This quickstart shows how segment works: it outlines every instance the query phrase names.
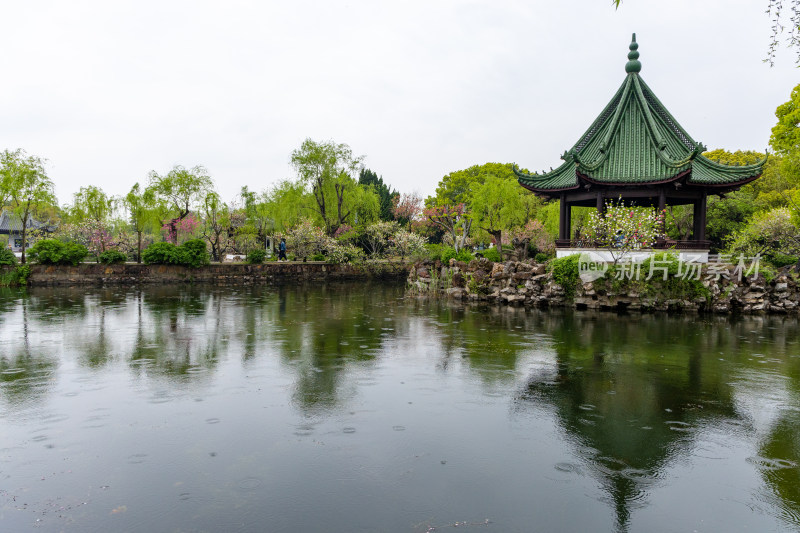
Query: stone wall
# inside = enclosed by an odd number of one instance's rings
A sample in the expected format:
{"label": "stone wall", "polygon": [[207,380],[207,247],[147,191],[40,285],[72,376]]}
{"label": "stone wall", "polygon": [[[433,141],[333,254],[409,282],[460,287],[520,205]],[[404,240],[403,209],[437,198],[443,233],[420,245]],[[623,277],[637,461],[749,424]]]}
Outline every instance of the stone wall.
{"label": "stone wall", "polygon": [[800,289],[796,275],[786,270],[768,282],[762,275],[754,278],[745,277],[739,282],[734,275],[701,281],[706,293],[702,296],[677,296],[657,282],[647,286],[644,282],[614,291],[607,279],[586,283],[579,282],[573,294],[569,294],[555,281],[544,265],[530,261],[497,263],[481,258],[467,263],[452,261],[448,266],[437,262],[419,263],[412,268],[407,281],[410,294],[433,297],[446,297],[459,300],[542,307],[573,307],[577,309],[648,311],[679,311],[725,313],[797,313],[800,308]]}
{"label": "stone wall", "polygon": [[[221,285],[234,285],[306,281],[317,282],[374,279],[380,279],[401,281],[407,277],[409,265],[383,263],[360,265],[341,264],[335,265],[319,262],[295,263],[271,262],[262,264],[214,264],[196,269],[182,266],[169,265],[119,264],[115,265],[83,264],[77,266],[31,265],[31,273],[28,280],[29,286],[89,285],[95,286],[129,284],[207,283]],[[4,271],[15,267],[0,267]]]}

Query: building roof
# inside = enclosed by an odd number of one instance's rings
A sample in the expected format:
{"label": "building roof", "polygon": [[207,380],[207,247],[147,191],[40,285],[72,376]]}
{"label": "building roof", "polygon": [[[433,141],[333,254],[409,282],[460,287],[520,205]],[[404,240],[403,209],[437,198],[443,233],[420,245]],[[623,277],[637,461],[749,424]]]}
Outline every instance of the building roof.
{"label": "building roof", "polygon": [[533,192],[551,193],[580,188],[582,182],[623,186],[653,184],[681,180],[688,186],[717,187],[727,190],[737,187],[760,176],[765,160],[749,166],[729,166],[714,162],[703,156],[704,146],[691,138],[664,106],[640,76],[641,66],[636,38],[634,33],[629,49],[625,80],[609,103],[574,146],[563,155],[564,163],[556,169],[540,174],[527,174],[515,169],[520,184]]}
{"label": "building roof", "polygon": [[[7,210],[3,210],[0,214],[0,234],[22,233],[22,221],[21,217],[12,213]],[[51,231],[54,229],[45,224],[36,220],[29,216],[27,227],[28,231],[42,229],[46,231]]]}

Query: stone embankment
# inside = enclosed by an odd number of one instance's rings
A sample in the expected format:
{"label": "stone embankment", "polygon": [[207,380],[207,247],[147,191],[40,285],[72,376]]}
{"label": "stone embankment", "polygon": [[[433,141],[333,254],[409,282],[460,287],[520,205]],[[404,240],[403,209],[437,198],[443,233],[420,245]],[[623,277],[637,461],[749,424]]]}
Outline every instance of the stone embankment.
{"label": "stone embankment", "polygon": [[796,275],[786,272],[780,273],[769,281],[764,276],[737,279],[732,270],[726,275],[700,280],[695,286],[702,294],[695,290],[688,291],[679,285],[658,282],[616,283],[606,278],[583,284],[579,278],[572,292],[556,283],[544,264],[538,264],[533,261],[494,263],[484,258],[467,263],[452,261],[448,266],[437,262],[418,263],[411,269],[408,279],[409,293],[423,296],[446,297],[457,300],[537,307],[572,307],[579,309],[646,311],[676,311],[726,313],[797,313],[800,308],[800,290]]}
{"label": "stone embankment", "polygon": [[[198,268],[170,265],[120,264],[108,265],[87,263],[75,266],[31,265],[28,286],[91,285],[95,286],[116,285],[198,283],[221,285],[242,285],[293,282],[323,282],[372,279],[401,281],[407,277],[409,265],[382,263],[372,263],[361,265],[339,264],[335,265],[321,262],[270,262],[262,264],[214,264]],[[1,271],[15,267],[0,267]]]}

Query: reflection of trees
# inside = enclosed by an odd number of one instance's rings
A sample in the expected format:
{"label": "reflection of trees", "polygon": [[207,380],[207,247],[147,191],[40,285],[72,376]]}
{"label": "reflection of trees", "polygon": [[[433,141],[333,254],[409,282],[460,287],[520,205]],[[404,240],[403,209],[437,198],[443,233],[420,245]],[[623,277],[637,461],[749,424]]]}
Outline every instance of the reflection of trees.
{"label": "reflection of trees", "polygon": [[706,418],[736,417],[728,367],[719,361],[715,335],[718,328],[698,321],[696,317],[670,320],[652,316],[620,317],[609,314],[567,314],[551,325],[557,361],[554,373],[533,375],[519,395],[515,408],[522,410],[542,405],[553,410],[562,428],[608,493],[616,514],[618,529],[626,531],[632,509],[646,497],[648,485],[654,481],[673,455],[688,452],[695,427]]}
{"label": "reflection of trees", "polygon": [[55,372],[58,360],[39,345],[35,350],[31,350],[30,313],[27,299],[24,293],[14,309],[3,309],[3,327],[3,352],[0,356],[0,392],[10,405],[19,407],[42,399],[55,380]]}
{"label": "reflection of trees", "polygon": [[[131,314],[136,322],[136,334],[131,360],[140,371],[166,376],[183,381],[190,380],[195,374],[194,369],[210,370],[218,366],[218,352],[225,347],[227,341],[223,334],[225,325],[222,316],[222,305],[223,295],[218,291],[200,290],[194,287],[159,286],[137,293]],[[235,324],[231,323],[226,326],[232,328]]]}
{"label": "reflection of trees", "polygon": [[352,286],[332,284],[313,290],[307,288],[281,287],[277,289],[277,302],[272,307],[274,329],[273,336],[284,363],[294,368],[298,375],[293,398],[303,411],[331,408],[337,404],[341,393],[342,377],[349,366],[368,363],[376,357],[386,337],[395,334],[398,323],[395,316],[399,309],[395,302],[401,293],[401,287],[379,285],[371,286],[364,290],[352,291]]}
{"label": "reflection of trees", "polygon": [[779,500],[779,507],[782,511],[782,518],[794,527],[800,526],[800,416],[797,411],[790,411],[784,410],[772,428],[767,437],[760,445],[759,457],[754,461],[764,480]]}

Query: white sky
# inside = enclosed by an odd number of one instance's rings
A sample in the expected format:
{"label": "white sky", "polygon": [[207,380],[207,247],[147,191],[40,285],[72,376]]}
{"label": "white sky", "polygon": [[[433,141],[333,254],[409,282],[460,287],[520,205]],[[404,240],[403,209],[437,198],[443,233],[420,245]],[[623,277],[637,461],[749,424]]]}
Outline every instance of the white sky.
{"label": "white sky", "polygon": [[98,185],[111,194],[125,194],[136,181],[146,183],[149,170],[165,173],[175,164],[207,167],[224,199],[231,200],[243,186],[262,191],[283,178],[294,178],[288,157],[307,138],[348,143],[392,188],[428,196],[446,173],[486,162],[514,162],[533,171],[559,165],[561,154],[576,142],[623,82],[631,33],[636,31],[643,78],[693,138],[713,149],[766,149],[777,108],[800,80],[793,50],[780,49],[774,69],[764,64],[770,33],[765,0],[625,0],[617,12],[609,0],[363,1],[330,2],[302,0],[264,1],[24,1],[0,0],[0,54],[4,68],[0,88],[0,150],[22,148],[49,161],[47,167],[62,205],[83,185]]}

